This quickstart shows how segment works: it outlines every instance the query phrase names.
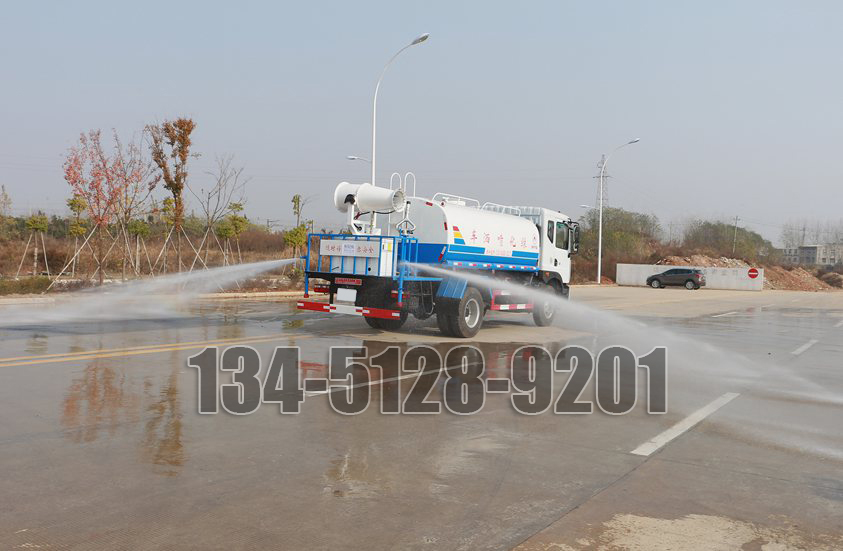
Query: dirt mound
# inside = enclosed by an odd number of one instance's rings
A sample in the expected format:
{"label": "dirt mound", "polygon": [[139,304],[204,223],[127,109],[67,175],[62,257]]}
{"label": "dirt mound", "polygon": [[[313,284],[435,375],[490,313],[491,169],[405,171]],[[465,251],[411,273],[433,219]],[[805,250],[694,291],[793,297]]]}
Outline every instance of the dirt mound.
{"label": "dirt mound", "polygon": [[830,272],[821,276],[820,279],[824,282],[834,287],[839,288],[843,288],[843,275],[834,272]]}
{"label": "dirt mound", "polygon": [[831,286],[817,278],[811,273],[801,267],[786,268],[779,266],[764,266],[765,283],[764,288],[769,289],[788,290],[817,291],[830,290]]}
{"label": "dirt mound", "polygon": [[669,256],[657,262],[656,264],[663,265],[690,266],[711,267],[732,268],[749,267],[750,265],[743,260],[724,257],[715,258],[704,255],[696,254],[687,257],[673,256]]}
{"label": "dirt mound", "polygon": [[[836,285],[833,281],[822,281],[813,274],[801,267],[790,267],[758,265],[764,269],[764,289],[812,291],[830,290]],[[743,260],[724,257],[715,258],[704,255],[696,254],[685,257],[675,256],[668,256],[656,263],[660,265],[688,266],[734,268],[748,268],[752,266]],[[840,284],[843,285],[843,277]]]}

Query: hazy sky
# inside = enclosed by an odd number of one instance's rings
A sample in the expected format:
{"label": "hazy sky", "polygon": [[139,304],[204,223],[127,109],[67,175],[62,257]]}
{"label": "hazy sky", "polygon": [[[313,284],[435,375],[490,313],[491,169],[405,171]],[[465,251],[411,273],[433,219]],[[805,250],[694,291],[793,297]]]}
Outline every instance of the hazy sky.
{"label": "hazy sky", "polygon": [[664,223],[693,217],[742,218],[747,226],[775,239],[783,222],[810,217],[841,219],[843,166],[838,162],[843,135],[843,3],[812,1],[420,2],[113,2],[104,2],[5,2],[0,20],[0,122],[0,176],[20,213],[38,207],[60,214],[70,193],[61,171],[62,156],[83,130],[116,128],[125,137],[152,122],[187,114],[197,122],[192,182],[199,187],[216,154],[233,154],[251,177],[246,211],[252,218],[292,220],[290,197],[294,192],[319,195],[305,214],[323,224],[342,224],[342,217],[330,204],[332,190],[340,180],[368,181],[368,164],[345,160],[348,154],[370,156],[372,92],[380,70],[392,53],[424,31],[432,38],[402,53],[385,78],[379,102],[379,180],[385,184],[392,171],[415,171],[420,196],[442,191],[500,203],[537,204],[580,216],[579,204],[595,204],[596,166],[601,154],[636,136],[642,141],[618,152],[610,162],[610,205],[656,214]]}

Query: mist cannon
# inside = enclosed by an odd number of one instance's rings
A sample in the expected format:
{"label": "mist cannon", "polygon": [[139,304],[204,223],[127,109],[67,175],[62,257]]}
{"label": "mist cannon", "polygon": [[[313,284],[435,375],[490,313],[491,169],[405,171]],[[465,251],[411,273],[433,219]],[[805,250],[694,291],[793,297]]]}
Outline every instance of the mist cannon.
{"label": "mist cannon", "polygon": [[341,212],[346,213],[352,204],[360,212],[403,212],[406,200],[404,192],[400,189],[394,190],[376,187],[368,183],[358,184],[353,184],[346,182],[342,182],[335,187],[334,198],[335,207]]}

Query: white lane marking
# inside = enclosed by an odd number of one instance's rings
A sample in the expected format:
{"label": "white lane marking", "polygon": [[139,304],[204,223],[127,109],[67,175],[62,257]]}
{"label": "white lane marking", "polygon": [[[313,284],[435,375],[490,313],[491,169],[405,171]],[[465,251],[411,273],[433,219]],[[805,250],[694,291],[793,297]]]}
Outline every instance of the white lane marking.
{"label": "white lane marking", "polygon": [[710,415],[715,412],[740,395],[739,393],[726,393],[705,406],[694,412],[668,429],[638,447],[629,453],[642,456],[648,456],[692,428]]}
{"label": "white lane marking", "polygon": [[843,325],[843,319],[839,320],[834,326],[836,328],[842,327]]}
{"label": "white lane marking", "polygon": [[790,353],[794,355],[799,355],[803,353],[818,342],[818,339],[812,339],[798,348]]}
{"label": "white lane marking", "polygon": [[710,316],[715,318],[718,317],[728,316],[730,315],[739,313],[736,311],[732,311],[724,313],[723,313]]}
{"label": "white lane marking", "polygon": [[768,308],[776,305],[774,304],[769,304],[761,306],[761,308]]}

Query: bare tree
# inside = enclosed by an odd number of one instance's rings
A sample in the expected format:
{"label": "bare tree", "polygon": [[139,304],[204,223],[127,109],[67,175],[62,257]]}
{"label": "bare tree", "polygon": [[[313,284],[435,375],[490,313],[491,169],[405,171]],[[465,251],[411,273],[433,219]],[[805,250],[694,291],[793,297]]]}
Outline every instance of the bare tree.
{"label": "bare tree", "polygon": [[307,197],[303,197],[299,194],[295,194],[292,199],[293,209],[294,214],[296,217],[296,226],[301,226],[301,220],[305,206],[313,201],[318,195],[312,195]]}
{"label": "bare tree", "polygon": [[139,142],[134,139],[124,147],[115,130],[114,132],[115,149],[113,165],[115,177],[119,180],[122,191],[117,200],[115,207],[117,214],[117,219],[123,239],[123,249],[122,278],[126,278],[126,259],[130,260],[136,275],[139,273],[140,259],[138,254],[133,259],[130,246],[128,227],[133,218],[140,214],[146,214],[146,207],[153,191],[161,179],[161,174],[152,160],[144,154]]}
{"label": "bare tree", "polygon": [[[212,183],[208,188],[202,187],[197,192],[189,184],[187,187],[191,194],[196,198],[205,217],[205,232],[197,250],[191,266],[192,270],[203,248],[212,235],[219,245],[219,238],[213,230],[216,223],[230,213],[232,204],[242,204],[245,196],[245,186],[251,179],[243,176],[244,167],[235,167],[233,155],[216,156],[216,170],[205,173],[212,178]],[[224,248],[220,245],[221,250],[225,253]]]}

